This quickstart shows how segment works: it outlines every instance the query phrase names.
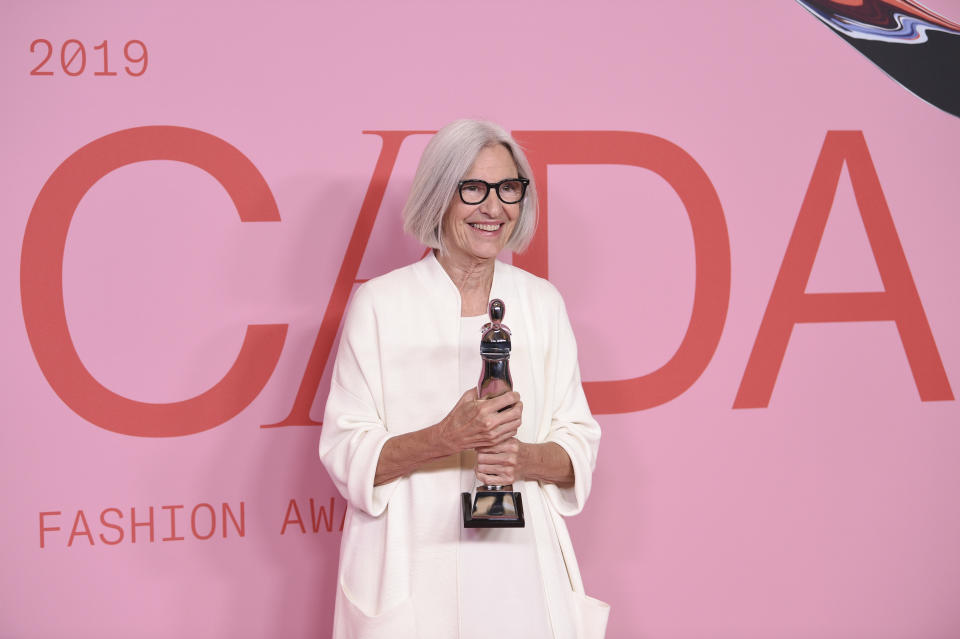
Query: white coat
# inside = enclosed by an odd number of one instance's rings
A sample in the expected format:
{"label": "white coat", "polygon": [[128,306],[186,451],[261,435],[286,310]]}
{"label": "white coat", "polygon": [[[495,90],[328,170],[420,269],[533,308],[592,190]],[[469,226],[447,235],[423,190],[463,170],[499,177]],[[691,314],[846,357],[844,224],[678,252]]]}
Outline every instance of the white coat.
{"label": "white coat", "polygon": [[[459,636],[458,546],[462,525],[460,506],[461,481],[458,456],[435,461],[402,478],[374,487],[374,476],[382,447],[389,438],[440,422],[467,389],[459,387],[460,292],[432,253],[420,261],[363,283],[355,292],[345,318],[320,437],[319,455],[337,488],[349,503],[341,544],[333,637],[337,639],[451,639]],[[609,606],[586,596],[564,518],[580,512],[589,494],[601,430],[591,415],[581,385],[575,341],[560,293],[548,281],[497,261],[490,296],[504,300],[513,346],[510,367],[515,389],[522,395],[524,410],[518,440],[529,442],[555,442],[566,450],[574,467],[575,485],[562,489],[551,483],[522,481],[526,524],[533,529],[548,611],[555,638],[595,639],[604,635]]]}

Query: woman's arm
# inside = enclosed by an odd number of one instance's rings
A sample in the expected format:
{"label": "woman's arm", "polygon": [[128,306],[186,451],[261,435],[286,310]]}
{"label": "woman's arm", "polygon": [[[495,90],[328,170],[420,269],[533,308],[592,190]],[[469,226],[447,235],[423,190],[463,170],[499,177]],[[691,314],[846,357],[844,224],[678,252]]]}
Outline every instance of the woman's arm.
{"label": "woman's arm", "polygon": [[562,487],[573,486],[575,479],[573,465],[567,452],[558,444],[554,442],[531,444],[520,442],[519,447],[519,466],[524,479],[535,480],[552,483]]}
{"label": "woman's arm", "polygon": [[393,437],[386,442],[381,450],[374,478],[374,485],[379,486],[411,472],[417,468],[434,460],[442,458],[455,452],[439,438],[438,425],[434,425],[426,428]]}

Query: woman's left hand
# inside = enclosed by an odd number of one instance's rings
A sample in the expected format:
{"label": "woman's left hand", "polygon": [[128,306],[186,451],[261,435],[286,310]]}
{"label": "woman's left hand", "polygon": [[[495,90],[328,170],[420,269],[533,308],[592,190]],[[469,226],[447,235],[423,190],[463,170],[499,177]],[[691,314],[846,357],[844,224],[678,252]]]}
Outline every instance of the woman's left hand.
{"label": "woman's left hand", "polygon": [[520,459],[521,455],[521,443],[515,438],[510,438],[501,443],[487,448],[477,449],[477,457],[475,475],[482,484],[495,486],[512,484],[523,479]]}

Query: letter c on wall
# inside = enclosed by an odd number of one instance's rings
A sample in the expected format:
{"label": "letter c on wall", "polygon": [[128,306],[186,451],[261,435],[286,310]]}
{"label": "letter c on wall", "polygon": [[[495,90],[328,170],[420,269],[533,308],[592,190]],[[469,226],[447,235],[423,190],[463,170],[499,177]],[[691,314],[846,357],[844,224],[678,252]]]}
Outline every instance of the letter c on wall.
{"label": "letter c on wall", "polygon": [[191,164],[211,174],[228,192],[242,221],[280,221],[280,216],[272,192],[257,168],[240,151],[223,140],[199,130],[173,126],[148,126],[122,130],[99,138],[76,151],[56,169],[41,189],[26,225],[21,254],[21,297],[23,314],[29,341],[41,370],[55,393],[76,413],[97,426],[121,434],[148,437],[183,436],[210,429],[235,416],[253,401],[270,377],[280,357],[287,330],[287,324],[248,325],[242,346],[231,368],[217,384],[196,397],[172,403],[146,403],[123,397],[103,386],[90,374],[77,354],[67,327],[63,295],[63,259],[69,224],[83,196],[100,179],[117,168],[142,161],[169,160]]}

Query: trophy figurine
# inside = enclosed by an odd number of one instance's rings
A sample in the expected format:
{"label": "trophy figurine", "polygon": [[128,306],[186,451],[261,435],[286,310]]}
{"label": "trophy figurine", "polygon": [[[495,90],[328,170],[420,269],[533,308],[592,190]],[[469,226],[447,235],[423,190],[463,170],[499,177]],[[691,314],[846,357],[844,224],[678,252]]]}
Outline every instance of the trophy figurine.
{"label": "trophy figurine", "polygon": [[[494,299],[489,303],[488,312],[490,322],[484,325],[480,348],[482,364],[477,394],[481,398],[491,398],[512,390],[513,386],[509,368],[509,360],[511,348],[511,338],[509,329],[501,323],[505,313],[505,305],[501,299]],[[514,492],[512,484],[502,486],[480,485],[476,487],[473,500],[468,492],[462,493],[463,526],[467,528],[524,527],[524,517],[520,492]]]}

